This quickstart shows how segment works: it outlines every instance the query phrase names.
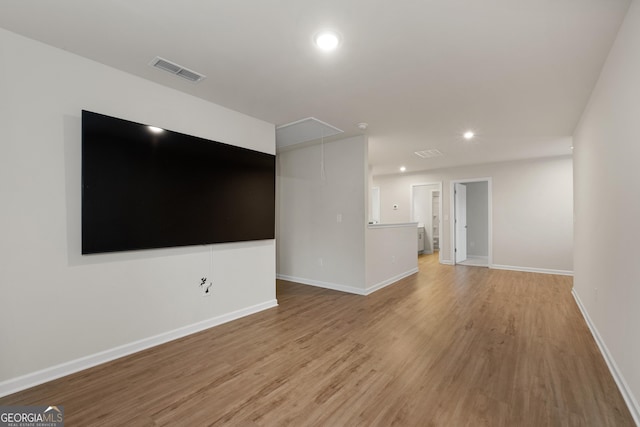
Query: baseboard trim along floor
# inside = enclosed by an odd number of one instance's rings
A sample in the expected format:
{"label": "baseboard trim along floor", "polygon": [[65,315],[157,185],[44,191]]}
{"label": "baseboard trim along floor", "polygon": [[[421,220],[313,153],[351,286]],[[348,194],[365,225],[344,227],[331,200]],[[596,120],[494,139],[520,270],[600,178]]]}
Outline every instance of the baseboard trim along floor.
{"label": "baseboard trim along floor", "polygon": [[572,294],[578,306],[605,361],[623,397],[636,424],[640,427],[640,406],[633,395],[622,374],[617,366],[606,345],[582,303],[575,289],[573,289]]}
{"label": "baseboard trim along floor", "polygon": [[516,271],[537,273],[558,275],[573,276],[573,271],[567,270],[546,269],[540,268],[525,267],[494,264],[490,264],[489,268],[495,269]]}
{"label": "baseboard trim along floor", "polygon": [[417,267],[412,269],[371,286],[367,288],[360,288],[352,286],[332,283],[310,279],[278,274],[276,275],[277,279],[328,289],[365,296],[373,293],[402,279],[418,272],[419,270]]}
{"label": "baseboard trim along floor", "polygon": [[0,397],[15,393],[19,391],[81,371],[155,346],[189,335],[274,307],[278,305],[277,300],[274,299],[212,318],[146,338],[127,344],[67,362],[5,381],[0,383]]}
{"label": "baseboard trim along floor", "polygon": [[304,278],[291,276],[287,275],[277,274],[275,278],[282,280],[292,282],[333,290],[354,294],[361,295],[367,295],[366,291],[365,289],[352,286],[339,284]]}

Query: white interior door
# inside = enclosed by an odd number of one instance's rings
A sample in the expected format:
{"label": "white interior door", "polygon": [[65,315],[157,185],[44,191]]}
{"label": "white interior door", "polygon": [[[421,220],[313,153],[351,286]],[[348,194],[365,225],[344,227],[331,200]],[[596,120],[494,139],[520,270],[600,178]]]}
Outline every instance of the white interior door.
{"label": "white interior door", "polygon": [[467,225],[466,192],[466,186],[463,184],[455,183],[454,190],[455,198],[454,196],[455,222],[455,262],[458,263],[467,259]]}

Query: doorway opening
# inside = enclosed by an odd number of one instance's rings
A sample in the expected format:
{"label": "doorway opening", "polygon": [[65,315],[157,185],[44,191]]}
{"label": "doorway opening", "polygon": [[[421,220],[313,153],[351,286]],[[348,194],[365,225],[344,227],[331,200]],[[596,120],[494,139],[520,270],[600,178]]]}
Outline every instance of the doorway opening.
{"label": "doorway opening", "polygon": [[380,187],[372,187],[370,195],[369,218],[369,224],[376,224],[380,223]]}
{"label": "doorway opening", "polygon": [[411,201],[411,222],[418,222],[418,253],[427,254],[432,254],[437,252],[441,261],[440,243],[441,245],[441,229],[442,207],[441,199],[442,191],[442,182],[429,182],[427,183],[412,184],[410,189]]}
{"label": "doorway opening", "polygon": [[451,181],[451,210],[452,214],[451,229],[452,242],[451,249],[451,258],[454,264],[489,267],[492,263],[492,186],[491,178],[478,178],[474,179],[458,180]]}

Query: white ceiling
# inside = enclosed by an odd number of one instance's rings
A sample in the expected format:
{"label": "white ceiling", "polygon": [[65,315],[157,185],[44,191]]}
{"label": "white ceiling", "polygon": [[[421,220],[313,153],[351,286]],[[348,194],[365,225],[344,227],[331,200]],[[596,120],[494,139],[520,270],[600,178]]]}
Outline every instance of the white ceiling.
{"label": "white ceiling", "polygon": [[[0,0],[1,27],[278,125],[313,116],[345,131],[344,137],[360,134],[357,123],[369,122],[370,160],[376,174],[396,173],[400,165],[406,165],[409,171],[485,162],[570,154],[571,136],[631,0],[381,0],[209,0],[55,0]],[[147,65],[157,55],[208,76],[196,85]],[[341,47],[330,55],[314,48],[311,37],[326,26],[338,30],[344,38]],[[428,160],[413,155],[413,151],[438,148],[446,155]],[[479,134],[470,144],[460,136],[468,128]]]}

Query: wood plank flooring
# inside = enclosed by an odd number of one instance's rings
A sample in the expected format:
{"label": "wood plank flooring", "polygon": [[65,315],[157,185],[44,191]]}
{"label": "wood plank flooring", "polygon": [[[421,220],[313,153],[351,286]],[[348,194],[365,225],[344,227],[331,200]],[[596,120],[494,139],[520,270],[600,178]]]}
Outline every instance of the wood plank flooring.
{"label": "wood plank flooring", "polygon": [[633,421],[572,297],[570,277],[440,265],[436,255],[421,256],[419,273],[365,297],[286,282],[278,282],[278,307],[0,399],[0,405],[64,404],[66,426],[198,426],[203,425],[288,426],[634,426]]}

